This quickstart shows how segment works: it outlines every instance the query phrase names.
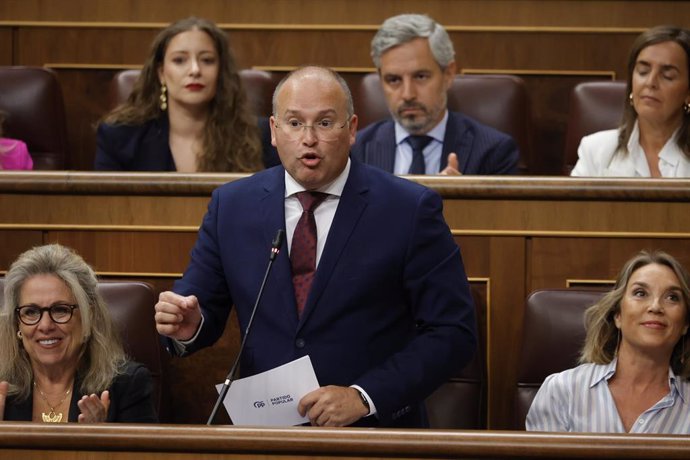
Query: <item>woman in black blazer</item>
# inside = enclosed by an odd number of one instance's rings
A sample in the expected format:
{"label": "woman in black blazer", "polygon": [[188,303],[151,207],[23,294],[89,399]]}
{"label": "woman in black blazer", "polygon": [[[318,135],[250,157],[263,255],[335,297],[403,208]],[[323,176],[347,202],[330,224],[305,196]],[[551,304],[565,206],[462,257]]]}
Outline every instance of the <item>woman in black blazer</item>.
{"label": "woman in black blazer", "polygon": [[208,20],[192,17],[173,23],[161,32],[153,42],[151,52],[127,101],[107,115],[98,126],[95,170],[164,171],[195,172],[254,172],[265,166],[277,165],[277,156],[270,143],[270,138],[266,139],[265,118],[258,127],[257,120],[248,108],[247,97],[242,87],[236,63],[224,32]]}

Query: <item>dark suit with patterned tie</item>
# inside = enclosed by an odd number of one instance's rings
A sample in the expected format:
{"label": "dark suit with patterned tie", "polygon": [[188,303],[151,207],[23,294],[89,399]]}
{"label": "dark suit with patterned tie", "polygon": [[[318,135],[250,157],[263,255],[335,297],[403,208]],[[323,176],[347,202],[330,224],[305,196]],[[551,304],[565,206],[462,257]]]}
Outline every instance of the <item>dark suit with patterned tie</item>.
{"label": "dark suit with patterned tie", "polygon": [[[474,309],[460,252],[442,216],[442,200],[435,191],[352,160],[350,172],[339,202],[302,315],[297,313],[288,252],[284,247],[276,259],[240,362],[243,377],[265,371],[309,354],[320,385],[361,386],[374,401],[378,415],[364,418],[358,424],[405,427],[427,426],[423,400],[472,357],[476,346]],[[265,270],[272,240],[278,229],[285,229],[285,170],[279,166],[217,188],[214,192],[183,278],[172,289],[180,295],[197,295],[205,321],[197,339],[186,350],[191,352],[212,344],[221,336],[232,305],[236,307],[241,331],[245,330]]]}

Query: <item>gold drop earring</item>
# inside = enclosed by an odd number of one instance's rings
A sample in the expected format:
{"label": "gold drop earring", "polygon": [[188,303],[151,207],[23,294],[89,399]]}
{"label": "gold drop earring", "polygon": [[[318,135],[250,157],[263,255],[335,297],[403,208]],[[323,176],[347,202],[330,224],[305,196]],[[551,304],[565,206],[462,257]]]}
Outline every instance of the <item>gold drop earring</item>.
{"label": "gold drop earring", "polygon": [[168,106],[167,103],[167,87],[165,83],[161,83],[160,105],[160,107],[161,111],[166,111]]}

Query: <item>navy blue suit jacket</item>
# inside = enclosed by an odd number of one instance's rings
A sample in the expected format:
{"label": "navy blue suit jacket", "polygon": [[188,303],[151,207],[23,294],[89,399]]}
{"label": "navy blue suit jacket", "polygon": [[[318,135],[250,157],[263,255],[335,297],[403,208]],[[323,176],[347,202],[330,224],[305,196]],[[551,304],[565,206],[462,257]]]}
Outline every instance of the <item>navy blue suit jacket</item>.
{"label": "navy blue suit jacket", "polygon": [[[99,124],[97,131],[97,148],[94,169],[105,171],[177,171],[169,145],[169,126],[167,117],[161,117],[147,122],[141,125],[110,125],[106,123]],[[263,150],[262,154],[264,166],[268,168],[280,164],[276,149],[271,145],[270,131],[268,119],[261,116],[258,121],[260,131]]]}
{"label": "navy blue suit jacket", "polygon": [[[242,376],[257,374],[309,354],[320,385],[361,385],[375,403],[379,416],[362,419],[359,424],[419,427],[428,425],[422,401],[472,357],[477,343],[473,303],[459,250],[442,216],[442,200],[434,190],[353,161],[302,316],[297,316],[288,252],[285,247],[277,257],[252,326],[241,361]],[[284,196],[284,168],[276,167],[215,189],[184,276],[172,288],[178,294],[198,296],[205,322],[196,340],[186,350],[190,352],[211,345],[221,336],[232,304],[236,307],[241,331],[245,329],[267,265],[272,240],[278,229],[285,229]]]}
{"label": "navy blue suit jacket", "polygon": [[[458,157],[459,170],[464,175],[518,174],[519,150],[514,140],[506,134],[480,123],[475,120],[460,113],[449,111],[441,158],[441,171],[447,166],[448,153],[456,153]],[[396,148],[395,133],[395,123],[391,118],[371,124],[359,131],[351,153],[353,157],[367,164],[378,167],[392,173],[394,169]]]}

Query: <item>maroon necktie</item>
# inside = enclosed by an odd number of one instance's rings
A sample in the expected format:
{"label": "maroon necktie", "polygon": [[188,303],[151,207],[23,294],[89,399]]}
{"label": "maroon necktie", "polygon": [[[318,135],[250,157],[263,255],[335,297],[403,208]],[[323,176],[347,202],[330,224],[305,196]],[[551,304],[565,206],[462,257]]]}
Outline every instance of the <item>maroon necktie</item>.
{"label": "maroon necktie", "polygon": [[298,315],[302,314],[315,272],[317,235],[315,218],[313,213],[317,206],[329,195],[325,193],[304,191],[295,194],[302,205],[303,211],[293,234],[290,253],[294,289]]}

